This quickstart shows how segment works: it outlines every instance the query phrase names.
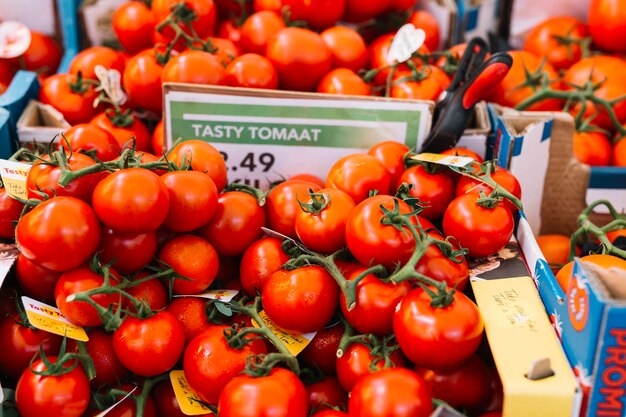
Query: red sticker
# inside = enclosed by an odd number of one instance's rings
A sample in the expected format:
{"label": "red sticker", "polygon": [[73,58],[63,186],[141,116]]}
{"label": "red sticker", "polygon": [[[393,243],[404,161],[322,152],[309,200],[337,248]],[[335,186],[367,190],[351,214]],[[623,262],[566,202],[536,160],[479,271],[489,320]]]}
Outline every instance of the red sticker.
{"label": "red sticker", "polygon": [[27,26],[20,22],[14,21],[6,21],[1,23],[0,24],[0,58],[14,58],[23,54],[28,48],[31,42],[31,33]]}

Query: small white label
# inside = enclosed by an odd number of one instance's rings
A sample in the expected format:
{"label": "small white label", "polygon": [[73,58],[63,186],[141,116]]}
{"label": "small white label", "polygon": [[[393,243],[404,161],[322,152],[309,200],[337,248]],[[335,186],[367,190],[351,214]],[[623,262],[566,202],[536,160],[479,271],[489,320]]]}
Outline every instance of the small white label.
{"label": "small white label", "polygon": [[[111,102],[119,106],[123,105],[127,100],[127,96],[121,87],[121,76],[120,72],[114,69],[108,69],[101,65],[97,65],[95,68],[95,73],[100,83],[100,86],[96,88],[96,91],[103,91]],[[94,103],[94,107],[98,106],[97,99]]]}
{"label": "small white label", "polygon": [[411,159],[424,162],[427,162],[456,167],[464,167],[471,163],[476,162],[473,158],[464,156],[448,155],[437,154],[429,153],[422,153],[411,157]]}
{"label": "small white label", "polygon": [[407,61],[411,56],[415,52],[422,46],[426,38],[426,34],[424,30],[415,28],[414,24],[408,23],[399,29],[394,38],[388,52],[388,61],[392,62],[396,61],[401,63]]}
{"label": "small white label", "polygon": [[174,295],[174,297],[193,297],[204,298],[208,299],[219,300],[223,302],[229,302],[240,292],[236,290],[220,289],[218,290],[212,290],[202,293],[198,294],[184,295]]}
{"label": "small white label", "polygon": [[97,414],[93,417],[103,417],[116,407],[133,393],[138,387],[136,385],[131,391],[126,394],[123,398],[108,408]]}
{"label": "small white label", "polygon": [[31,33],[27,26],[20,22],[16,21],[6,21],[1,23],[0,24],[0,58],[14,58],[23,54],[28,48],[31,42]]}

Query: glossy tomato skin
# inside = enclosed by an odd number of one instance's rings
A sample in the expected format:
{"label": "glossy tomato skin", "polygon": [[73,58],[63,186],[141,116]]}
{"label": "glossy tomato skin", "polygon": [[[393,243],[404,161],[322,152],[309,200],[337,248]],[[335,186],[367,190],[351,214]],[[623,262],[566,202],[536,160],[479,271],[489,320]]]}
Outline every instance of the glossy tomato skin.
{"label": "glossy tomato skin", "polygon": [[[522,197],[522,191],[520,183],[514,175],[504,168],[496,167],[491,174],[491,178],[499,185],[506,190],[519,199]],[[456,196],[473,192],[484,192],[487,196],[493,191],[492,187],[470,177],[462,176],[459,180],[456,187]],[[518,209],[512,202],[506,199],[503,199],[503,203],[512,213],[516,213]]]}
{"label": "glossy tomato skin", "polygon": [[[345,246],[345,229],[348,217],[355,205],[353,200],[348,194],[341,190],[328,188],[319,190],[315,194],[321,194],[326,206],[320,212],[308,212],[303,210],[297,213],[295,220],[295,230],[298,237],[306,247],[316,252],[327,254],[335,252]],[[305,198],[300,201],[306,204],[312,204],[313,199]]]}
{"label": "glossy tomato skin", "polygon": [[[213,34],[217,15],[216,7],[213,0],[184,0],[187,6],[194,12],[196,19],[192,22],[192,26],[196,34],[201,38],[205,37]],[[151,9],[156,21],[157,25],[165,19],[171,12],[171,8],[180,2],[177,0],[153,0]],[[163,30],[162,34],[169,41],[173,40],[175,33],[173,29],[168,27]],[[184,24],[182,24],[183,29],[187,34],[191,34],[191,30]]]}
{"label": "glossy tomato skin", "polygon": [[277,32],[268,42],[266,56],[273,64],[278,72],[281,89],[300,91],[314,91],[322,77],[329,71],[332,65],[332,53],[319,34],[310,30],[293,27],[288,27]]}
{"label": "glossy tomato skin", "polygon": [[4,375],[14,379],[19,378],[23,371],[27,369],[32,358],[39,352],[41,347],[47,356],[57,355],[61,344],[61,337],[38,329],[28,327],[21,324],[18,314],[7,315],[0,319],[0,338],[4,341],[0,345],[0,372]]}
{"label": "glossy tomato skin", "polygon": [[31,30],[31,40],[27,50],[17,59],[20,69],[37,72],[38,74],[51,75],[56,72],[62,58],[63,53],[57,42],[47,35]]}
{"label": "glossy tomato skin", "polygon": [[[15,394],[15,398],[20,417],[40,417],[44,415],[52,415],[60,417],[79,417],[87,409],[90,397],[89,384],[87,377],[81,367],[77,367],[61,376],[42,376],[34,374],[30,369],[26,369],[18,381]],[[48,369],[40,359],[33,362],[32,369],[39,372]],[[52,363],[56,363],[56,356],[47,357]],[[69,367],[72,362],[68,362],[64,367]]]}
{"label": "glossy tomato skin", "polygon": [[345,7],[345,0],[314,0],[310,1],[294,0],[281,0],[281,8],[285,8],[290,12],[289,17],[291,21],[295,21],[302,20],[308,23],[308,26],[316,30],[324,29],[335,25],[343,15]]}
{"label": "glossy tomato skin", "polygon": [[320,410],[329,409],[332,407],[346,408],[348,398],[347,394],[335,376],[324,376],[321,380],[310,384],[306,386],[307,395],[310,409]]}
{"label": "glossy tomato skin", "polygon": [[588,132],[574,132],[574,155],[578,161],[591,166],[606,166],[610,164],[612,148],[610,140],[605,133],[594,131]]}
{"label": "glossy tomato skin", "polygon": [[[265,345],[261,340],[255,340],[247,344],[240,350],[229,347],[223,333],[228,326],[218,325],[207,329],[193,338],[187,347],[184,354],[183,365],[185,376],[190,385],[198,394],[202,400],[212,404],[217,404],[221,393],[227,383],[243,371],[246,364],[246,359],[251,355],[267,353]],[[221,358],[217,362],[212,358]]]}
{"label": "glossy tomato skin", "polygon": [[266,226],[266,218],[265,211],[259,205],[256,197],[242,191],[229,191],[219,195],[215,212],[210,221],[200,229],[200,235],[209,241],[220,255],[233,256],[242,254],[251,243],[260,238],[263,233],[261,227]]}
{"label": "glossy tomato skin", "polygon": [[167,216],[163,224],[168,229],[179,232],[189,232],[207,224],[215,212],[218,204],[218,191],[212,179],[205,174],[195,171],[172,171],[161,176],[161,179],[166,186],[168,191],[170,204]]}
{"label": "glossy tomato skin", "polygon": [[203,172],[209,176],[214,182],[219,192],[223,190],[227,182],[227,169],[225,161],[219,151],[213,146],[207,142],[199,140],[188,140],[179,144],[173,148],[170,154],[171,160],[180,166],[184,163],[191,164],[191,170]]}
{"label": "glossy tomato skin", "polygon": [[54,295],[56,284],[62,272],[53,271],[36,264],[20,253],[15,264],[15,274],[17,283],[24,295],[49,304],[54,303]]}
{"label": "glossy tomato skin", "polygon": [[176,317],[182,323],[185,336],[185,346],[196,336],[206,329],[214,325],[208,321],[207,317],[206,306],[207,300],[203,298],[191,297],[175,297],[171,302],[166,309]]}
{"label": "glossy tomato skin", "polygon": [[124,89],[129,97],[129,105],[134,108],[142,108],[155,113],[160,114],[162,110],[162,100],[161,93],[162,89],[161,80],[161,76],[163,72],[163,67],[157,60],[155,51],[152,49],[147,49],[142,51],[130,58],[126,64],[123,76],[123,83]]}
{"label": "glossy tomato skin", "polygon": [[177,362],[184,350],[184,331],[180,322],[168,311],[163,310],[146,319],[139,319],[128,315],[121,326],[113,334],[113,344],[114,350],[121,363],[129,370],[139,375],[148,377],[155,376],[170,370]]}
{"label": "glossy tomato skin", "polygon": [[[364,334],[372,333],[378,336],[383,337],[392,333],[393,329],[393,317],[396,306],[411,289],[409,282],[404,282],[397,284],[383,282],[373,274],[369,274],[358,283],[356,290],[356,306],[349,312],[346,303],[345,297],[341,293],[340,300],[340,307],[348,323],[354,327],[359,333]],[[366,270],[365,266],[351,273],[348,277],[349,280],[353,280]]]}
{"label": "glossy tomato skin", "polygon": [[328,72],[321,80],[317,88],[317,92],[321,93],[347,95],[368,96],[372,95],[371,89],[353,70],[345,68],[337,68]]}
{"label": "glossy tomato skin", "polygon": [[348,414],[344,412],[336,410],[330,410],[326,409],[328,410],[323,410],[312,415],[311,417],[348,417]]}
{"label": "glossy tomato skin", "polygon": [[345,68],[356,72],[367,67],[369,59],[369,55],[366,43],[362,36],[354,29],[344,26],[334,26],[322,31],[321,36],[326,45],[330,48],[333,56],[333,68]]}
{"label": "glossy tomato skin", "polygon": [[16,229],[16,242],[21,252],[30,260],[48,269],[55,271],[66,271],[77,267],[87,260],[96,250],[100,238],[101,230],[100,225],[94,211],[84,201],[71,197],[56,197],[41,203],[28,213],[22,217]]}
{"label": "glossy tomato skin", "polygon": [[73,125],[81,123],[86,123],[94,116],[97,111],[93,104],[97,94],[92,86],[88,86],[85,92],[81,93],[74,92],[69,85],[76,82],[76,76],[71,74],[56,74],[47,78],[42,84],[39,94],[39,100],[45,104],[49,104],[62,113],[67,122]]}
{"label": "glossy tomato skin", "polygon": [[[169,299],[168,291],[163,283],[158,279],[154,278],[139,283],[126,289],[126,292],[137,300],[137,301],[145,303],[152,311],[157,311],[165,309],[168,305]],[[142,271],[133,277],[133,281],[139,281],[151,275],[150,272]],[[136,313],[136,308],[130,300],[124,300],[124,302],[129,311]]]}
{"label": "glossy tomato skin", "polygon": [[623,4],[618,0],[592,0],[590,4],[588,22],[589,20],[589,30],[594,44],[603,50],[610,52],[626,52],[626,46],[622,41],[626,35],[626,10]]}
{"label": "glossy tomato skin", "polygon": [[118,52],[111,48],[103,46],[92,46],[81,51],[74,57],[70,65],[69,70],[70,74],[76,75],[80,72],[83,78],[97,80],[95,69],[96,65],[102,65],[105,69],[116,70],[122,74],[125,67],[125,58]]}
{"label": "glossy tomato skin", "polygon": [[[469,280],[469,269],[467,260],[464,257],[460,262],[456,262],[443,255],[442,251],[434,244],[431,244],[417,264],[416,271],[424,275],[441,282],[445,282],[449,288],[455,288],[459,291],[463,291]],[[435,230],[426,232],[432,237],[442,240],[445,238]],[[457,245],[453,243],[454,248],[458,249]]]}
{"label": "glossy tomato skin", "polygon": [[356,204],[358,204],[367,198],[370,191],[377,190],[379,194],[389,194],[391,190],[390,175],[383,165],[373,156],[366,154],[350,154],[338,160],[330,169],[326,181],[327,188],[336,188],[344,191],[351,196]]}
{"label": "glossy tomato skin", "polygon": [[351,393],[347,414],[351,417],[385,417],[389,416],[400,417],[428,417],[432,411],[432,398],[427,385],[421,377],[411,370],[400,368],[390,368],[365,376],[357,382]]}
{"label": "glossy tomato skin", "polygon": [[205,51],[197,50],[188,50],[170,59],[164,67],[161,77],[162,82],[176,82],[211,85],[218,85],[222,84],[225,76],[225,69],[217,56]]}
{"label": "glossy tomato skin", "polygon": [[211,285],[217,274],[219,266],[218,255],[213,246],[206,240],[201,237],[188,234],[175,237],[164,244],[159,252],[158,259],[170,266],[178,274],[191,280],[175,279],[173,286],[173,290],[175,294],[196,294],[205,290]]}
{"label": "glossy tomato skin", "polygon": [[266,54],[267,45],[270,39],[278,32],[286,27],[285,23],[278,13],[273,11],[263,10],[250,15],[244,22],[241,27],[241,38],[240,45],[242,50],[246,52],[262,55]]}
{"label": "glossy tomato skin", "polygon": [[104,263],[112,263],[112,266],[120,273],[126,275],[131,275],[141,270],[152,261],[157,249],[157,235],[155,231],[151,231],[144,233],[117,233],[108,227],[104,227],[98,249],[100,260]]}
{"label": "glossy tomato skin", "polygon": [[290,258],[282,249],[282,240],[275,237],[264,237],[252,243],[244,252],[240,263],[239,276],[243,288],[249,296],[254,296],[262,290],[264,284],[272,273],[280,269]]}
{"label": "glossy tomato skin", "polygon": [[152,35],[156,24],[155,18],[150,9],[146,4],[141,2],[131,1],[120,5],[113,14],[112,21],[112,27],[121,45],[130,53],[137,53],[152,46]]}
{"label": "glossy tomato skin", "polygon": [[[85,301],[67,301],[68,296],[100,287],[104,284],[104,276],[91,270],[89,266],[84,265],[63,273],[57,282],[55,289],[55,298],[57,307],[70,322],[80,326],[100,326],[102,322],[95,308]],[[115,307],[121,300],[120,294],[98,294],[92,296],[91,299],[101,306],[106,309],[110,306]],[[111,284],[115,285],[118,275],[116,271],[111,270]]]}
{"label": "glossy tomato skin", "polygon": [[225,83],[230,86],[236,87],[274,89],[278,89],[278,76],[276,71],[272,64],[268,59],[261,55],[252,53],[248,53],[237,57],[230,63],[226,69]]}
{"label": "glossy tomato skin", "polygon": [[336,369],[335,363],[336,361],[336,352],[339,346],[340,340],[344,333],[344,326],[340,324],[335,323],[324,328],[317,332],[311,343],[310,342],[300,355],[309,366],[316,367],[326,374],[336,374]]}
{"label": "glossy tomato skin", "polygon": [[123,149],[130,146],[130,141],[134,140],[135,150],[140,151],[147,152],[151,151],[151,140],[150,133],[147,127],[139,118],[134,115],[130,116],[132,120],[131,124],[127,126],[116,126],[106,111],[95,116],[90,122],[91,123],[110,133],[115,139],[119,149]]}
{"label": "glossy tomato skin", "polygon": [[394,333],[402,351],[416,366],[427,367],[433,369],[449,369],[457,367],[472,356],[476,351],[481,341],[484,325],[477,306],[461,292],[456,292],[454,302],[446,307],[439,308],[430,306],[431,299],[427,292],[419,288],[410,292],[400,303],[394,315]]}
{"label": "glossy tomato skin", "polygon": [[339,288],[333,278],[322,266],[306,266],[289,271],[280,269],[269,276],[262,290],[262,303],[265,311],[272,322],[284,330],[297,333],[308,333],[322,329],[331,319],[337,306],[339,294]]}
{"label": "glossy tomato skin", "polygon": [[473,410],[478,410],[483,409],[489,399],[491,391],[491,379],[487,368],[482,360],[478,356],[474,355],[457,368],[450,370],[431,370],[423,368],[418,368],[415,370],[425,381],[434,397],[444,401],[454,408],[467,408]]}
{"label": "glossy tomato skin", "polygon": [[508,243],[513,233],[514,227],[514,220],[510,210],[500,202],[493,208],[486,208],[479,205],[477,201],[480,196],[476,193],[470,193],[459,196],[452,201],[444,213],[443,222],[444,233],[455,237],[461,247],[469,249],[469,256],[480,257],[485,257],[497,252]]}
{"label": "glossy tomato skin", "polygon": [[114,172],[98,183],[94,190],[92,202],[95,213],[102,222],[113,230],[120,233],[143,233],[156,230],[166,219],[169,208],[169,196],[167,188],[158,175],[144,168],[129,168]]}
{"label": "glossy tomato skin", "polygon": [[382,141],[373,146],[368,150],[368,154],[375,157],[387,170],[390,174],[391,178],[391,184],[397,184],[398,180],[404,171],[405,170],[404,157],[410,150],[406,145],[395,141]]}
{"label": "glossy tomato skin", "polygon": [[[373,371],[370,366],[374,359],[370,351],[369,347],[359,343],[351,343],[341,357],[336,358],[336,369],[338,379],[343,387],[347,392],[351,392],[357,382],[365,376],[372,373],[377,372],[384,366],[384,359],[379,359],[375,365],[380,369]],[[394,367],[404,367],[405,360],[400,351],[396,350],[391,354],[390,358]]]}
{"label": "glossy tomato skin", "polygon": [[[411,71],[403,69],[398,70],[393,77],[396,83],[392,87],[390,91],[391,97],[408,99],[437,100],[440,95],[450,85],[450,80],[444,71],[435,66],[429,65],[419,68],[424,75],[424,79],[415,78]],[[401,81],[404,78],[409,78],[409,80]]]}
{"label": "glossy tomato skin", "polygon": [[110,161],[116,159],[119,155],[118,144],[114,137],[107,131],[97,126],[87,123],[76,125],[65,131],[58,144],[59,148],[64,147],[67,153],[82,151],[91,151],[95,153],[95,157],[102,161]]}
{"label": "glossy tomato skin", "polygon": [[0,187],[0,238],[7,239],[13,239],[15,236],[15,227],[14,222],[17,222],[23,209],[24,205],[9,195],[4,187]]}
{"label": "glossy tomato skin", "polygon": [[296,217],[301,210],[298,200],[305,199],[309,194],[309,190],[318,191],[321,187],[309,181],[295,180],[287,180],[278,185],[271,190],[267,196],[265,207],[268,227],[273,230],[292,238],[296,238],[295,223]]}
{"label": "glossy tomato skin", "polygon": [[417,165],[407,169],[400,177],[396,185],[397,189],[402,183],[406,183],[412,186],[409,192],[411,196],[417,198],[425,203],[425,208],[419,214],[429,220],[435,220],[439,219],[455,196],[455,185],[453,179],[445,172],[439,172],[431,173],[422,165]]}
{"label": "glossy tomato skin", "polygon": [[[267,376],[257,378],[246,375],[237,376],[228,383],[220,395],[218,408],[220,417],[260,417],[264,416],[281,417],[306,417],[308,412],[307,394],[304,385],[293,372],[283,368],[273,368]],[[248,401],[241,401],[244,395]],[[275,396],[278,391],[281,395]]]}
{"label": "glossy tomato skin", "polygon": [[562,41],[558,37],[571,38],[575,40],[582,40],[589,34],[586,25],[576,18],[562,16],[564,17],[553,17],[545,20],[531,30],[524,43],[523,49],[538,56],[545,56],[550,64],[557,70],[569,68],[572,64],[580,60],[582,55],[582,49],[580,44],[573,42]]}

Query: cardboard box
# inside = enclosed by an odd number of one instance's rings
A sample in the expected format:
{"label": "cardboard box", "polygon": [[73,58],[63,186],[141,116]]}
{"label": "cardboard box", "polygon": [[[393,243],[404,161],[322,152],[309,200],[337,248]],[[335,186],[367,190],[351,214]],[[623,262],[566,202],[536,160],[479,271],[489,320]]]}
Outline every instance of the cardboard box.
{"label": "cardboard box", "polygon": [[36,100],[30,100],[17,123],[17,134],[19,143],[22,147],[34,142],[38,143],[49,144],[56,136],[69,129],[71,126],[64,118],[62,114],[52,106],[44,104]]}

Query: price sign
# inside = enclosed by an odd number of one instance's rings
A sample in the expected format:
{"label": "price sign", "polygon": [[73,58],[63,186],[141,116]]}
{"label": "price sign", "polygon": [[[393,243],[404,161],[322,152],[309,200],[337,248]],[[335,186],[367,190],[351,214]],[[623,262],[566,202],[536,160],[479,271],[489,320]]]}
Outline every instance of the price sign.
{"label": "price sign", "polygon": [[338,159],[351,153],[363,153],[376,143],[387,140],[402,142],[411,148],[418,148],[430,128],[433,103],[428,101],[395,100],[380,98],[342,97],[308,93],[300,93],[165,83],[165,122],[166,142],[168,147],[178,138],[204,140],[211,143],[222,153],[228,168],[229,182],[239,182],[266,189],[271,182],[301,173],[309,173],[325,178],[329,170]]}

